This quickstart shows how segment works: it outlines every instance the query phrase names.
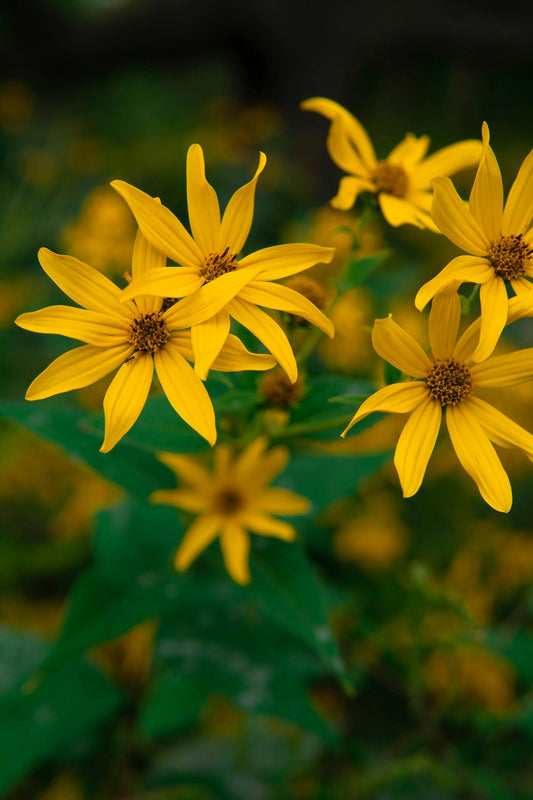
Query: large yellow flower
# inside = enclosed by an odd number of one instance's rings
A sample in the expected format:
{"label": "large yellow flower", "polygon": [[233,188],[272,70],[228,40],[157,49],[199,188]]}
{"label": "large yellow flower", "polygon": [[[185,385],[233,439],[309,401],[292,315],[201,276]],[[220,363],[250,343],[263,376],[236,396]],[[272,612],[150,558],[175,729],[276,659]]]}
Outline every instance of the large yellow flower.
{"label": "large yellow flower", "polygon": [[250,581],[249,564],[250,532],[291,542],[297,534],[291,524],[270,515],[276,514],[293,516],[306,513],[311,505],[307,499],[284,489],[267,485],[288,465],[289,453],[286,447],[278,446],[266,452],[268,441],[264,436],[254,441],[234,459],[229,447],[220,444],[214,452],[214,476],[194,458],[168,453],[159,453],[159,459],[174,471],[186,487],[155,492],[151,496],[152,502],[168,504],[198,515],[188,529],[175,557],[176,570],[185,571],[195,558],[219,535],[225,564],[230,575],[237,583],[246,584]]}
{"label": "large yellow flower", "polygon": [[[164,392],[177,413],[213,446],[216,439],[215,416],[210,398],[203,384],[187,361],[192,358],[191,336],[175,319],[177,308],[175,304],[165,310],[161,299],[140,296],[134,301],[122,302],[120,289],[106,277],[90,266],[72,257],[56,254],[43,247],[39,252],[40,263],[47,274],[80,308],[59,305],[20,315],[15,321],[19,326],[31,331],[63,335],[87,343],[58,357],[31,383],[26,395],[27,400],[38,400],[60,393],[85,387],[119,368],[104,397],[105,438],[100,451],[108,452],[130,429],[142,410],[152,383],[154,367]],[[275,365],[273,357],[249,353],[236,337],[229,337],[212,366],[220,371],[238,371],[248,369],[267,369]],[[139,231],[135,242],[132,265],[132,276],[138,277],[151,268],[159,269],[164,262],[164,256],[154,249]]]}
{"label": "large yellow flower", "polygon": [[533,229],[530,225],[533,217],[533,149],[522,163],[504,206],[502,178],[496,158],[489,144],[489,130],[487,124],[482,123],[483,153],[467,205],[459,196],[449,178],[441,178],[433,182],[434,194],[432,217],[441,232],[455,244],[471,255],[457,256],[435,277],[419,289],[415,302],[420,311],[436,293],[447,287],[466,282],[480,284],[481,322],[480,340],[473,357],[475,361],[482,361],[491,354],[507,321],[508,307],[507,285],[510,284],[516,294],[533,289]]}
{"label": "large yellow flower", "polygon": [[460,463],[476,483],[481,494],[487,503],[498,511],[508,512],[513,502],[509,480],[491,442],[504,447],[518,447],[533,460],[533,436],[478,396],[478,390],[491,387],[508,387],[533,378],[533,348],[491,358],[482,363],[475,363],[472,356],[475,348],[480,326],[479,320],[470,325],[455,344],[461,313],[460,301],[456,291],[446,291],[434,298],[429,319],[429,334],[432,356],[428,356],[416,341],[390,318],[375,320],[372,336],[374,348],[382,358],[415,379],[386,386],[364,401],[342,436],[358,421],[369,414],[378,411],[410,414],[397,443],[394,460],[405,498],[414,495],[420,487],[439,432],[443,410],[452,443]]}
{"label": "large yellow flower", "polygon": [[256,184],[267,158],[261,153],[258,168],[252,180],[233,193],[221,219],[217,194],[206,179],[203,152],[199,144],[192,144],[187,153],[187,195],[191,236],[171,211],[149,195],[122,181],[113,181],[112,185],[128,203],[143,233],[153,246],[177,263],[178,267],[163,267],[131,283],[124,293],[126,300],[144,293],[152,296],[182,298],[177,311],[181,326],[190,326],[196,373],[204,378],[228,337],[231,317],[251,331],[274,356],[294,383],[298,374],[296,362],[289,342],[282,328],[266,313],[256,306],[293,313],[313,323],[331,337],[335,334],[332,322],[307,299],[297,292],[273,281],[298,273],[320,262],[330,263],[335,249],[311,244],[289,244],[266,248],[238,259],[252,225]]}
{"label": "large yellow flower", "polygon": [[322,97],[313,97],[301,103],[303,109],[318,112],[332,121],[328,134],[327,147],[332,160],[349,175],[341,179],[337,195],[331,201],[331,206],[344,211],[353,206],[359,194],[367,191],[377,194],[382,213],[389,224],[396,227],[407,223],[438,232],[429,214],[431,203],[431,180],[439,176],[452,174],[477,162],[481,152],[481,142],[477,140],[467,140],[446,147],[425,158],[430,141],[428,136],[415,137],[411,132],[392,150],[386,159],[378,160],[366,130],[354,116],[338,103]]}

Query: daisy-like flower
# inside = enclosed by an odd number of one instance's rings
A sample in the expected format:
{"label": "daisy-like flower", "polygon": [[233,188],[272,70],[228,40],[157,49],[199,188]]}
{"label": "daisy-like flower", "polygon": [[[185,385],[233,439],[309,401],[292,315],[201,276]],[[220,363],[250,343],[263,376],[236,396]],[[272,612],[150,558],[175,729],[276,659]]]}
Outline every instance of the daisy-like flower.
{"label": "daisy-like flower", "polygon": [[502,178],[496,158],[489,144],[489,128],[485,122],[482,127],[483,149],[482,156],[467,205],[459,196],[448,177],[433,181],[434,199],[431,212],[434,222],[445,236],[468,254],[454,258],[437,276],[428,282],[418,292],[414,303],[421,311],[434,295],[445,288],[466,282],[480,284],[481,324],[480,339],[473,356],[475,361],[482,361],[491,354],[507,321],[508,307],[507,284],[511,286],[515,293],[528,292],[533,288],[533,230],[531,223],[533,216],[533,149],[526,157],[519,170],[504,207]]}
{"label": "daisy-like flower", "polygon": [[520,350],[510,354],[492,357],[482,363],[475,363],[472,358],[479,333],[479,320],[470,325],[455,344],[462,309],[456,291],[445,291],[434,299],[429,318],[429,336],[432,354],[428,356],[416,341],[390,318],[375,320],[372,336],[374,349],[381,357],[414,379],[386,386],[364,401],[342,436],[358,421],[372,412],[410,413],[398,441],[394,461],[405,498],[414,495],[420,487],[439,432],[443,411],[453,447],[462,466],[475,482],[484,500],[497,511],[508,512],[513,502],[510,483],[492,443],[505,447],[518,447],[533,461],[533,436],[478,396],[478,391],[484,388],[512,386],[533,378],[533,348]]}
{"label": "daisy-like flower", "polygon": [[378,160],[367,132],[358,120],[340,104],[323,97],[313,97],[301,103],[301,109],[316,111],[332,121],[327,140],[328,151],[335,164],[349,174],[341,179],[337,195],[330,202],[333,207],[342,210],[350,209],[361,192],[371,192],[377,194],[380,207],[384,217],[391,226],[410,224],[438,232],[429,214],[432,199],[431,180],[439,176],[450,175],[477,163],[481,153],[481,142],[477,140],[467,140],[448,146],[425,158],[430,142],[429,136],[416,137],[410,133],[392,150],[386,159]]}
{"label": "daisy-like flower", "polygon": [[196,557],[219,535],[225,565],[232,578],[239,584],[247,584],[250,580],[249,566],[250,532],[289,541],[295,540],[296,532],[292,525],[271,515],[276,514],[293,516],[306,513],[310,506],[308,499],[281,488],[268,486],[271,482],[287,465],[290,456],[286,447],[278,446],[267,451],[268,441],[264,436],[255,440],[235,458],[228,446],[218,445],[214,454],[214,475],[192,457],[168,453],[159,454],[159,459],[170,468],[185,485],[183,488],[157,491],[151,495],[152,502],[168,504],[198,515],[187,530],[175,557],[175,566],[178,571],[185,571]]}
{"label": "daisy-like flower", "polygon": [[113,181],[112,186],[124,197],[148,241],[176,263],[179,267],[161,267],[132,282],[124,292],[125,300],[141,294],[162,297],[184,298],[179,304],[177,314],[181,326],[190,326],[196,373],[204,379],[227,338],[232,318],[249,330],[263,343],[285,370],[293,383],[299,374],[293,352],[283,329],[258,306],[292,313],[315,324],[331,338],[334,334],[333,324],[313,303],[296,291],[273,281],[298,273],[320,262],[330,263],[335,249],[311,244],[289,244],[261,249],[242,258],[238,257],[248,237],[253,218],[256,183],[267,159],[261,152],[258,168],[252,180],[233,193],[221,219],[217,194],[206,179],[203,152],[199,144],[192,144],[187,153],[187,195],[191,235],[169,209],[144,192],[122,181]]}
{"label": "daisy-like flower", "polygon": [[[86,343],[56,358],[31,384],[26,395],[27,400],[39,400],[60,393],[85,387],[118,369],[107,390],[104,400],[105,436],[100,452],[109,452],[132,426],[143,408],[151,386],[155,368],[162,388],[174,409],[185,421],[212,445],[216,442],[215,414],[207,390],[188,362],[192,357],[191,332],[183,330],[175,318],[177,308],[175,304],[166,309],[162,299],[140,296],[134,301],[123,302],[120,289],[106,277],[90,266],[72,257],[56,254],[43,247],[39,252],[40,265],[62,291],[82,308],[59,305],[20,315],[15,323],[29,331],[63,335]],[[270,369],[276,361],[268,355],[256,355],[249,352],[236,337],[228,337],[212,367],[222,371],[237,371],[249,369]],[[139,231],[135,241],[132,265],[132,276],[138,277],[150,269],[160,269],[165,257],[154,249]]]}

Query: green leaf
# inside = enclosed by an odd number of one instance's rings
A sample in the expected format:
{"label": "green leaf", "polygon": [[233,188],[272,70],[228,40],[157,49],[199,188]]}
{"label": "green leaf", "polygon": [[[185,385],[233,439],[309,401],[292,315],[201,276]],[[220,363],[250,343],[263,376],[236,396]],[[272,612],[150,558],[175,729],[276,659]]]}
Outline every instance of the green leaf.
{"label": "green leaf", "polygon": [[2,656],[0,675],[0,697],[3,697],[21,685],[41,664],[46,655],[47,647],[44,642],[36,637],[16,631],[2,625],[0,629],[0,652]]}
{"label": "green leaf", "polygon": [[205,687],[197,680],[191,677],[174,673],[165,676],[152,687],[144,701],[140,713],[140,728],[149,739],[157,739],[180,728],[185,727],[195,722],[205,702],[207,695]]}
{"label": "green leaf", "polygon": [[353,257],[347,264],[338,283],[339,288],[344,292],[360,286],[372,272],[386,260],[390,255],[390,250],[383,250],[361,258]]}
{"label": "green leaf", "polygon": [[401,370],[396,367],[385,361],[384,364],[384,380],[386,385],[401,382],[403,374]]}

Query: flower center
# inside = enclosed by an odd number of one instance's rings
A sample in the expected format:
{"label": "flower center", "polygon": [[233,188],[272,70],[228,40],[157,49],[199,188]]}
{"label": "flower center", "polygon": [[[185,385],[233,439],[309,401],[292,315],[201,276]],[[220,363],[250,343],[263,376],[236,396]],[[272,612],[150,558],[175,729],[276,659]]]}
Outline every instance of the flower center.
{"label": "flower center", "polygon": [[166,343],[170,336],[170,332],[167,327],[162,315],[159,311],[150,313],[142,314],[131,322],[128,333],[129,343],[138,351],[148,353],[153,353],[159,350]]}
{"label": "flower center", "polygon": [[214,506],[218,512],[224,515],[229,516],[241,509],[244,503],[244,499],[239,491],[230,487],[221,489],[217,492],[214,498]]}
{"label": "flower center", "polygon": [[283,370],[276,370],[271,372],[267,372],[263,378],[259,391],[271,405],[290,407],[302,398],[302,385],[300,377],[293,385]]}
{"label": "flower center", "polygon": [[379,161],[373,172],[372,178],[376,186],[378,192],[382,192],[393,195],[397,197],[405,197],[408,187],[408,177],[404,169],[400,166],[386,160]]}
{"label": "flower center", "polygon": [[524,276],[531,261],[533,254],[533,250],[523,238],[523,234],[513,235],[501,236],[499,240],[491,244],[488,253],[488,258],[494,268],[497,275],[507,281]]}
{"label": "flower center", "polygon": [[204,266],[201,271],[206,283],[222,275],[236,270],[238,266],[235,254],[231,253],[229,246],[221,253],[211,253],[206,257]]}
{"label": "flower center", "polygon": [[435,360],[431,371],[425,380],[431,396],[438,400],[442,406],[451,405],[456,405],[472,394],[472,380],[471,373],[465,365],[452,358]]}

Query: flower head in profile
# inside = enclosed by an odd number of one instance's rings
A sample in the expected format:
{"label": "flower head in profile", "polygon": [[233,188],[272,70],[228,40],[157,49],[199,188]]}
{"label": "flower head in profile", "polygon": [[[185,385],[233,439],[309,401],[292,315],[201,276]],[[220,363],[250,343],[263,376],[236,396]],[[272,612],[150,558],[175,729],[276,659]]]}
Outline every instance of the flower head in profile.
{"label": "flower head in profile", "polygon": [[327,143],[328,151],[334,163],[349,174],[341,179],[337,195],[331,201],[331,205],[340,210],[351,209],[360,193],[369,192],[377,194],[380,207],[384,217],[390,225],[396,227],[406,223],[438,232],[429,214],[432,199],[431,182],[435,177],[453,174],[464,168],[476,165],[481,153],[481,142],[477,140],[467,140],[448,146],[425,158],[430,141],[428,136],[415,137],[411,132],[390,152],[386,159],[378,160],[373,146],[366,131],[359,121],[340,104],[323,97],[313,97],[301,103],[301,108],[317,112],[331,120]]}
{"label": "flower head in profile", "polygon": [[493,446],[518,447],[533,461],[533,436],[477,395],[480,389],[512,386],[533,378],[533,347],[504,355],[491,357],[482,363],[475,363],[472,358],[480,328],[479,319],[470,325],[456,343],[461,311],[459,298],[455,290],[440,293],[433,301],[429,319],[429,333],[432,355],[428,356],[416,341],[390,318],[376,320],[372,336],[374,348],[381,357],[414,379],[386,386],[364,401],[343,434],[364,417],[376,411],[410,414],[397,443],[394,460],[405,498],[414,495],[420,487],[439,432],[443,412],[454,450],[462,466],[475,482],[484,500],[497,511],[508,512],[512,503],[512,493],[508,477]]}
{"label": "flower head in profile", "polygon": [[[19,326],[31,331],[63,335],[86,343],[56,358],[31,384],[26,395],[27,400],[40,400],[59,393],[86,387],[118,369],[107,390],[104,400],[105,436],[100,452],[109,452],[136,421],[147,399],[155,370],[162,388],[174,409],[186,422],[212,445],[216,440],[215,414],[206,388],[187,361],[192,358],[191,334],[175,321],[175,304],[166,309],[162,299],[140,296],[133,301],[122,302],[120,289],[106,277],[90,266],[70,256],[56,254],[42,247],[38,257],[44,270],[67,296],[82,307],[57,305],[21,315],[15,320]],[[220,371],[237,371],[249,369],[270,369],[276,362],[268,355],[255,355],[246,350],[237,338],[232,336],[227,339],[212,366]],[[149,244],[139,231],[135,241],[132,265],[132,276],[138,277],[150,269],[160,269],[165,258]]]}
{"label": "flower head in profile", "polygon": [[141,294],[153,296],[183,298],[176,311],[180,326],[190,326],[196,373],[204,378],[228,337],[231,317],[252,332],[274,356],[294,383],[299,372],[291,346],[280,324],[258,306],[294,314],[316,325],[330,337],[334,334],[333,324],[312,302],[293,289],[274,282],[300,272],[320,262],[330,263],[335,249],[311,244],[287,244],[263,249],[240,257],[252,224],[256,183],[267,159],[262,152],[254,178],[234,193],[221,216],[216,192],[206,179],[203,152],[199,144],[192,144],[187,153],[187,197],[191,235],[169,209],[144,192],[122,181],[113,181],[112,185],[126,200],[147,240],[157,249],[177,263],[178,267],[162,267],[132,282],[123,294],[126,300]]}
{"label": "flower head in profile", "polygon": [[230,575],[237,583],[246,584],[250,581],[249,564],[250,532],[289,541],[295,539],[296,533],[292,525],[271,515],[298,515],[306,513],[310,505],[308,500],[287,490],[268,485],[288,464],[289,452],[285,447],[279,446],[267,451],[268,440],[260,436],[235,457],[228,446],[218,445],[214,454],[214,475],[195,459],[187,456],[168,453],[159,453],[159,459],[174,471],[184,486],[177,489],[157,491],[150,496],[153,502],[172,505],[197,515],[187,531],[175,557],[176,570],[185,571],[192,561],[219,535],[225,565]]}
{"label": "flower head in profile", "polygon": [[489,144],[489,130],[487,124],[482,123],[483,153],[467,205],[459,196],[449,178],[441,178],[433,182],[434,198],[431,214],[435,223],[443,234],[468,254],[454,258],[437,276],[421,287],[414,301],[421,311],[437,292],[451,286],[457,287],[464,282],[480,284],[481,326],[479,342],[473,356],[475,361],[482,361],[491,354],[507,321],[508,307],[507,285],[517,294],[533,290],[533,228],[531,224],[533,216],[533,149],[521,165],[504,206],[502,178],[497,160]]}

